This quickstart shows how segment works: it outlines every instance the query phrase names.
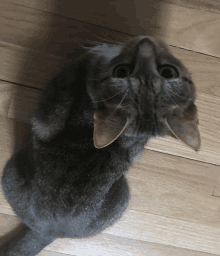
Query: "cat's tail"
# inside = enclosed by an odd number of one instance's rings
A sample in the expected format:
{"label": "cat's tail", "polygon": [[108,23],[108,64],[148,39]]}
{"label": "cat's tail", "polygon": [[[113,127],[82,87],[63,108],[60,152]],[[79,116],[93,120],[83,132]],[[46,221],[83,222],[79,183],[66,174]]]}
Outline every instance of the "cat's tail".
{"label": "cat's tail", "polygon": [[38,254],[41,250],[48,245],[53,242],[53,239],[45,238],[40,237],[38,234],[33,231],[28,227],[25,224],[21,223],[18,227],[8,234],[7,235],[0,238],[0,256],[34,256]]}

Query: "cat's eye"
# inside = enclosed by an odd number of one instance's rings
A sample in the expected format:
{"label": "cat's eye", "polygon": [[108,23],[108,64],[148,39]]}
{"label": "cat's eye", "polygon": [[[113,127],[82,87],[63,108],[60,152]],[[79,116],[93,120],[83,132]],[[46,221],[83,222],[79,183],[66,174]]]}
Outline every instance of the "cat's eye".
{"label": "cat's eye", "polygon": [[175,66],[169,65],[162,65],[164,66],[160,66],[158,69],[159,74],[164,78],[167,79],[175,78],[179,77],[179,73],[177,69],[178,68],[173,67]]}
{"label": "cat's eye", "polygon": [[124,78],[130,75],[131,73],[131,69],[130,65],[124,64],[123,65],[119,65],[114,68],[113,72],[113,76],[119,78]]}

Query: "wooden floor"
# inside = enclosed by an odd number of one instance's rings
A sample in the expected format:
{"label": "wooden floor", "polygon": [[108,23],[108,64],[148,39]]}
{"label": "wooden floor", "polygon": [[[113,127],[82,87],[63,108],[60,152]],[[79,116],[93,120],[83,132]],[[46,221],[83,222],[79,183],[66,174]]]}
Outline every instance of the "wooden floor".
{"label": "wooden floor", "polygon": [[[183,61],[192,74],[197,90],[197,103],[199,114],[199,127],[202,145],[200,151],[196,153],[175,139],[153,139],[127,175],[131,190],[131,198],[129,207],[120,221],[94,238],[78,240],[70,239],[58,239],[42,251],[38,256],[59,256],[122,255],[131,256],[135,255],[160,256],[197,256],[220,255],[220,2],[216,0],[180,0],[150,1],[148,7],[145,0],[128,0],[125,7],[124,1],[114,1],[110,2],[81,0],[75,4],[69,0],[19,0],[0,0],[0,165],[0,174],[13,149],[26,143],[29,131],[28,123],[33,114],[38,99],[46,82],[56,74],[64,64],[70,62],[74,55],[88,40],[103,41],[107,40],[123,41],[134,35],[155,35],[165,40],[170,46],[172,52]],[[5,199],[0,188],[0,237],[11,230],[20,222]]]}

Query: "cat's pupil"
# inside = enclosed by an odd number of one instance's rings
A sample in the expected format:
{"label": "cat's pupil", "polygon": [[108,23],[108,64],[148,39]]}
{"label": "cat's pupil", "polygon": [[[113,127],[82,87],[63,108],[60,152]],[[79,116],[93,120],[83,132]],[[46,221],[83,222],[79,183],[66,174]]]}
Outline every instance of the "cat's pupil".
{"label": "cat's pupil", "polygon": [[131,74],[131,70],[129,66],[127,65],[122,65],[118,66],[114,69],[113,74],[114,77],[120,78],[124,78],[130,75]]}
{"label": "cat's pupil", "polygon": [[158,71],[160,75],[164,78],[168,79],[175,78],[179,77],[179,76],[178,72],[176,68],[170,65],[165,65],[161,67],[159,67]]}

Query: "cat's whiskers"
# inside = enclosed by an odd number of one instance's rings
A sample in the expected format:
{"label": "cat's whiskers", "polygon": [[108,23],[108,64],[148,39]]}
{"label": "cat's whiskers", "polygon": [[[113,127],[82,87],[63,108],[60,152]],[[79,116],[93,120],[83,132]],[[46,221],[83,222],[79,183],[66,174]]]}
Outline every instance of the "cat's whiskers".
{"label": "cat's whiskers", "polygon": [[164,121],[167,127],[172,133],[176,138],[182,142],[182,140],[180,140],[180,139],[172,129],[168,123],[166,118],[164,118]]}
{"label": "cat's whiskers", "polygon": [[185,99],[189,99],[186,97],[181,96],[170,89],[171,88],[166,87],[166,89],[167,89],[172,93],[176,95],[181,98]]}
{"label": "cat's whiskers", "polygon": [[116,111],[122,103],[127,95],[127,94],[129,90],[130,89],[128,89],[123,97],[121,101],[118,105],[113,113],[117,112]]}
{"label": "cat's whiskers", "polygon": [[[121,93],[123,90],[123,89],[119,91],[119,92],[112,96],[108,98],[102,100],[96,101],[94,101],[95,103],[109,100],[110,99]],[[128,92],[127,90],[126,94]]]}
{"label": "cat's whiskers", "polygon": [[184,113],[184,111],[172,98],[169,94],[168,91],[167,92],[164,86],[164,90],[167,95],[175,105],[175,106],[179,107]]}

